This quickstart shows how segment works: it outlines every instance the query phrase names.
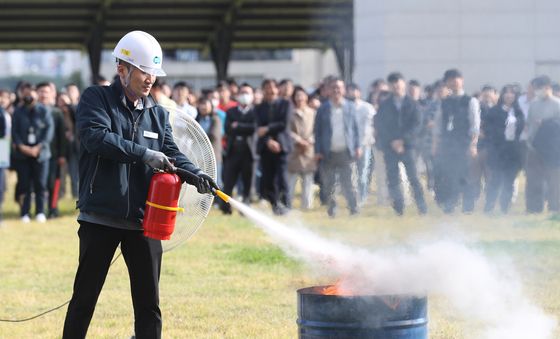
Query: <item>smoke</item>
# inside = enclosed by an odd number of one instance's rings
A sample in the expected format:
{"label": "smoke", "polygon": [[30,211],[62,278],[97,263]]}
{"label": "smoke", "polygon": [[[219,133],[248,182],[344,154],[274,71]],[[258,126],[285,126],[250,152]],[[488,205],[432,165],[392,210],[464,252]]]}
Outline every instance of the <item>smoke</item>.
{"label": "smoke", "polygon": [[341,278],[340,287],[344,293],[363,294],[405,294],[441,296],[448,300],[457,316],[477,324],[476,329],[465,335],[471,338],[498,339],[508,338],[513,339],[547,339],[552,337],[557,321],[531,302],[524,294],[518,278],[512,271],[494,265],[480,253],[460,243],[452,241],[437,241],[417,245],[412,244],[404,248],[392,248],[373,251],[361,248],[354,248],[332,240],[324,238],[304,228],[288,227],[264,214],[232,199],[230,203],[262,229],[283,248],[287,254],[306,263],[321,274],[331,277]]}

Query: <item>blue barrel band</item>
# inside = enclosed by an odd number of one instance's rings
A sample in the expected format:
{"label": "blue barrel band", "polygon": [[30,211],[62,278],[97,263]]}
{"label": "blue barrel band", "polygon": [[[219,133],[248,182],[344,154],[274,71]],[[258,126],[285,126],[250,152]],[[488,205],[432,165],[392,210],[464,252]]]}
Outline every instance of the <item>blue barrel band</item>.
{"label": "blue barrel band", "polygon": [[418,318],[416,319],[407,320],[391,321],[386,321],[378,326],[370,327],[365,324],[357,322],[349,323],[327,322],[304,320],[297,319],[297,323],[299,326],[312,327],[326,328],[349,329],[377,329],[386,328],[409,327],[414,326],[425,325],[429,322],[427,318]]}

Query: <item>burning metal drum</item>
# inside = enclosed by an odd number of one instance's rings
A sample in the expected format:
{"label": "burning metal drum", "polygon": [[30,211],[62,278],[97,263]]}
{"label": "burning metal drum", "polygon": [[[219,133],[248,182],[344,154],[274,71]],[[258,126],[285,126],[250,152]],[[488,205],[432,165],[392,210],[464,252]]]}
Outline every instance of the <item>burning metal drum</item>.
{"label": "burning metal drum", "polygon": [[314,286],[298,290],[298,316],[299,338],[304,339],[324,338],[351,339],[361,338],[376,339],[428,339],[427,297],[403,295],[339,295],[324,293],[332,286]]}

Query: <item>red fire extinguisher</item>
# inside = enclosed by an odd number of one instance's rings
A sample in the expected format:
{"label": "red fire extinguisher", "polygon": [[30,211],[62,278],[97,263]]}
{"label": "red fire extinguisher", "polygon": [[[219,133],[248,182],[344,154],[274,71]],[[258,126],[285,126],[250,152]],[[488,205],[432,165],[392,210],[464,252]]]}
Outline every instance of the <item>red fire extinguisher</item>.
{"label": "red fire extinguisher", "polygon": [[149,188],[143,222],[144,236],[160,240],[169,240],[174,230],[177,213],[185,210],[178,206],[178,201],[182,183],[178,175],[173,173],[157,172],[152,177]]}

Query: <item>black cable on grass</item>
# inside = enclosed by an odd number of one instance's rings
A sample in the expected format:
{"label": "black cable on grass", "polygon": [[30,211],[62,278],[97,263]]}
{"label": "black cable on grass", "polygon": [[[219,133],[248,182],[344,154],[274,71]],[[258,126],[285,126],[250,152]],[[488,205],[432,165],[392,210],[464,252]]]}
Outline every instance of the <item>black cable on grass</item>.
{"label": "black cable on grass", "polygon": [[[50,313],[55,311],[69,304],[70,300],[69,300],[64,303],[60,305],[43,312],[33,316],[27,318],[17,319],[4,319],[0,318],[0,322],[16,323],[20,323],[25,322],[36,319]],[[111,267],[122,254],[122,252],[116,256],[110,264]]]}
{"label": "black cable on grass", "polygon": [[58,306],[43,312],[34,316],[28,318],[18,319],[0,319],[0,322],[18,323],[30,321],[43,316],[47,314],[57,310],[69,304],[70,300],[69,300],[64,303]]}

